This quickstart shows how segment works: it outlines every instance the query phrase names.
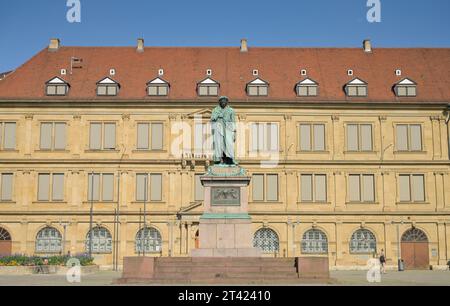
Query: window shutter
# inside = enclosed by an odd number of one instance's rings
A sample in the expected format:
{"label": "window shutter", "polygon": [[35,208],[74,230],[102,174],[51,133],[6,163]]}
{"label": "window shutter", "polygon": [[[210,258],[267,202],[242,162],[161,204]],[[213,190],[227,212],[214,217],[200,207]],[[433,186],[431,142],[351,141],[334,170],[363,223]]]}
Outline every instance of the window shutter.
{"label": "window shutter", "polygon": [[99,199],[100,178],[100,174],[93,174],[95,175],[89,174],[88,185],[88,200],[98,201]]}
{"label": "window shutter", "polygon": [[416,151],[421,151],[422,149],[422,145],[421,126],[419,125],[412,125],[410,126],[411,136],[411,150]]}
{"label": "window shutter", "polygon": [[313,201],[312,194],[312,175],[301,175],[301,201],[306,201],[304,202]]}
{"label": "window shutter", "polygon": [[320,202],[325,202],[326,200],[326,175],[315,175],[315,201]]}
{"label": "window shutter", "polygon": [[311,126],[309,125],[304,124],[300,125],[300,150],[303,151],[310,151],[311,149]]}
{"label": "window shutter", "polygon": [[163,148],[163,124],[161,123],[152,123],[151,128],[151,134],[152,140],[151,138],[152,144],[152,150],[162,150]]}
{"label": "window shutter", "polygon": [[104,149],[114,149],[116,145],[116,128],[115,123],[105,123],[104,126],[104,134],[105,132],[104,139]]}
{"label": "window shutter", "polygon": [[101,131],[102,127],[101,123],[91,123],[90,126],[90,149],[96,150],[101,149]]}
{"label": "window shutter", "polygon": [[40,148],[44,150],[50,150],[52,147],[52,130],[53,124],[51,123],[42,123],[41,126]]}
{"label": "window shutter", "polygon": [[364,198],[363,201],[366,202],[373,202],[375,201],[374,190],[374,176],[372,175],[363,175],[363,194]]}
{"label": "window shutter", "polygon": [[66,147],[66,123],[55,123],[55,141],[54,148],[58,150],[64,150]]}
{"label": "window shutter", "polygon": [[148,88],[148,95],[152,96],[156,96],[158,93],[158,87],[153,85],[149,85]]}
{"label": "window shutter", "polygon": [[349,184],[348,188],[349,192],[349,197],[348,197],[350,202],[359,202],[361,201],[360,192],[360,176],[358,175],[349,175],[349,180],[348,184]]}
{"label": "window shutter", "polygon": [[399,178],[399,200],[402,202],[409,202],[411,201],[410,194],[410,176],[408,175],[400,175]]}
{"label": "window shutter", "polygon": [[52,185],[52,200],[55,201],[60,201],[64,200],[64,174],[53,174],[52,179],[53,180]]}
{"label": "window shutter", "polygon": [[325,149],[325,126],[322,124],[317,124],[319,125],[314,125],[314,150],[317,151],[324,151]]}
{"label": "window shutter", "polygon": [[4,201],[11,201],[12,199],[12,185],[13,175],[11,174],[2,174],[1,177],[1,200]]}
{"label": "window shutter", "polygon": [[112,174],[103,174],[102,177],[103,190],[102,191],[102,200],[105,201],[113,201],[113,192],[114,188],[113,187],[114,179],[114,175]]}
{"label": "window shutter", "polygon": [[270,133],[269,134],[268,141],[269,139],[270,148],[269,146],[270,151],[275,152],[279,151],[279,139],[278,124],[274,123],[268,124],[268,125]]}
{"label": "window shutter", "polygon": [[5,123],[4,126],[4,149],[15,149],[16,145],[16,123]]}
{"label": "window shutter", "polygon": [[265,151],[267,147],[266,141],[267,137],[265,131],[264,131],[266,124],[262,123],[258,124],[258,150],[263,151]]}
{"label": "window shutter", "polygon": [[196,201],[200,201],[204,200],[204,187],[202,186],[200,178],[201,176],[200,174],[196,174],[195,177],[195,183],[194,181],[195,189],[195,194],[194,196]]}
{"label": "window shutter", "polygon": [[396,132],[397,132],[396,135],[397,150],[400,151],[404,151],[408,150],[408,126],[406,125],[397,125]]}
{"label": "window shutter", "polygon": [[153,201],[161,201],[162,199],[162,175],[160,174],[151,174],[150,177],[150,183],[151,191],[150,200]]}
{"label": "window shutter", "polygon": [[363,124],[362,126],[361,124],[361,150],[364,151],[372,151],[372,126],[367,124]]}
{"label": "window shutter", "polygon": [[270,174],[268,175],[267,176],[267,201],[277,201],[278,199],[278,175],[276,174]]}
{"label": "window shutter", "polygon": [[[136,177],[136,200],[138,201],[142,201],[144,200],[145,190],[145,179],[147,175],[148,174],[137,174]],[[147,199],[148,201],[148,196]]]}
{"label": "window shutter", "polygon": [[414,175],[412,176],[413,182],[412,187],[413,187],[412,191],[413,195],[413,201],[418,202],[423,202],[425,201],[424,184],[424,176],[422,175]]}
{"label": "window shutter", "polygon": [[39,174],[38,177],[38,201],[48,201],[49,199],[49,189],[50,175],[48,174]]}
{"label": "window shutter", "polygon": [[264,199],[264,175],[258,174],[254,174],[252,180],[252,191],[253,201],[263,201]]}
{"label": "window shutter", "polygon": [[149,149],[149,124],[147,123],[138,123],[138,130],[137,149]]}
{"label": "window shutter", "polygon": [[348,126],[347,124],[347,150],[350,151],[358,151],[358,126],[353,124],[349,124]]}

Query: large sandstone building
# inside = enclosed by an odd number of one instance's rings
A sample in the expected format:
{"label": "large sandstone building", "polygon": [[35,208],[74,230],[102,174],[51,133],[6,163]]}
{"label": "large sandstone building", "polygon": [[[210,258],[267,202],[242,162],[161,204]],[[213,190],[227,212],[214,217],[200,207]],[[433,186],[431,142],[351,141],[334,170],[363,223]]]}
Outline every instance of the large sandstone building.
{"label": "large sandstone building", "polygon": [[444,267],[450,258],[450,176],[449,147],[450,49],[372,49],[370,41],[365,41],[362,48],[248,48],[244,39],[240,47],[208,48],[145,47],[142,39],[136,47],[64,47],[54,38],[49,46],[11,73],[2,75],[0,85],[0,252],[45,255],[64,253],[92,253],[98,264],[120,266],[124,257],[145,253],[149,256],[189,256],[191,250],[198,247],[198,223],[202,210],[203,193],[199,178],[210,164],[211,146],[209,123],[210,112],[221,95],[228,95],[237,114],[237,159],[251,176],[249,208],[253,223],[254,244],[262,249],[265,256],[329,256],[331,268],[362,266],[374,255],[384,251],[390,265],[396,265],[400,255],[408,268]]}

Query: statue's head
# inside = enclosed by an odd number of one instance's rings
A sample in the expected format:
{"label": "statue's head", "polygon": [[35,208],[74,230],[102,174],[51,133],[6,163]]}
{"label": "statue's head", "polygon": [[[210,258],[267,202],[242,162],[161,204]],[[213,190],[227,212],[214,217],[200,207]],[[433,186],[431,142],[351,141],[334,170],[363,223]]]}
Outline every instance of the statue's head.
{"label": "statue's head", "polygon": [[224,96],[221,96],[219,99],[219,105],[223,108],[225,108],[228,104],[229,100],[228,97]]}

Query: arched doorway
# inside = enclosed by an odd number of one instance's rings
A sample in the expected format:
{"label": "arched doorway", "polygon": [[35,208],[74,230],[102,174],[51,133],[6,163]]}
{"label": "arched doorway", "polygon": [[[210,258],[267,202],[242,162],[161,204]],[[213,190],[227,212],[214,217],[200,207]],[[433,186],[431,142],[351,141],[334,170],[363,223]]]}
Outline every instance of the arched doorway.
{"label": "arched doorway", "polygon": [[199,237],[199,230],[197,230],[195,234],[195,247],[196,249],[200,248]]}
{"label": "arched doorway", "polygon": [[404,261],[405,267],[407,269],[429,269],[429,253],[428,238],[424,232],[416,228],[412,228],[403,234],[401,240],[401,256]]}
{"label": "arched doorway", "polygon": [[11,255],[12,251],[12,241],[10,233],[6,230],[4,228],[0,227],[0,255],[7,256]]}

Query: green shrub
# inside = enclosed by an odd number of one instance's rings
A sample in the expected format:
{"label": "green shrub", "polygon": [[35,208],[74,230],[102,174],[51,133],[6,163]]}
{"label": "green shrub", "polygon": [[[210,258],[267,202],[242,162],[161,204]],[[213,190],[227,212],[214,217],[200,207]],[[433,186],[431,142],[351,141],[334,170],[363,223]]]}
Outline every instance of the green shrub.
{"label": "green shrub", "polygon": [[[71,257],[66,255],[58,255],[46,257],[33,256],[29,256],[18,254],[17,255],[5,256],[0,256],[0,266],[33,266],[40,265],[44,264],[44,260],[47,259],[49,265],[53,265],[64,266]],[[94,264],[94,259],[84,254],[76,255],[71,258],[75,258],[79,260],[81,266],[88,266]]]}

